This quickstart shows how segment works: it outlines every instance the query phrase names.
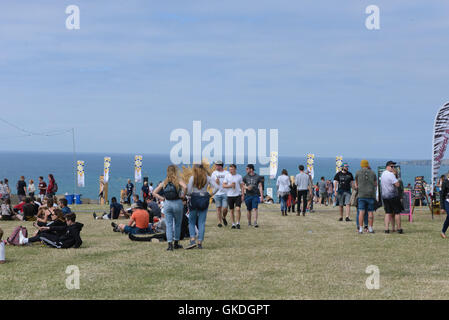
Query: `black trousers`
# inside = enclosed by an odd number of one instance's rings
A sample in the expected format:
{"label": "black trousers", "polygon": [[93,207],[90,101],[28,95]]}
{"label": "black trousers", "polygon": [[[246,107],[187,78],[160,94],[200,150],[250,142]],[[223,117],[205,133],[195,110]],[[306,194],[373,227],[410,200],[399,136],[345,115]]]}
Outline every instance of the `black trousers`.
{"label": "black trousers", "polygon": [[301,210],[301,199],[302,197],[303,207],[302,213],[306,213],[307,204],[307,200],[308,190],[298,190],[297,201],[297,212],[299,213]]}

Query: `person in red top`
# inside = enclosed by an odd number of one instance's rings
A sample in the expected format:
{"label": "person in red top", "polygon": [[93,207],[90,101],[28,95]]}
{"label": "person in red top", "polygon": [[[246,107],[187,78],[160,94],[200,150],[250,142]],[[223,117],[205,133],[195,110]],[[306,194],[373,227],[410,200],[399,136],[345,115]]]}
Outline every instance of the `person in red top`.
{"label": "person in red top", "polygon": [[140,204],[136,204],[136,207],[133,212],[130,219],[128,225],[122,224],[118,225],[113,222],[111,224],[116,232],[120,232],[128,234],[142,234],[151,233],[152,231],[151,227],[149,227],[149,221],[150,217],[148,211],[143,209]]}
{"label": "person in red top", "polygon": [[47,189],[47,196],[54,196],[55,194],[55,192],[53,191],[55,184],[55,180],[52,174],[50,174],[48,175],[49,181]]}

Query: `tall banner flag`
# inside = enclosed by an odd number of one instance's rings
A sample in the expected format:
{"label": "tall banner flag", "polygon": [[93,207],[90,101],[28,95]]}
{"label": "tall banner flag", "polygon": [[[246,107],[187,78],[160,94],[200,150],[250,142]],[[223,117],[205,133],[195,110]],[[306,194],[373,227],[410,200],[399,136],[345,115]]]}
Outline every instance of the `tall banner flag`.
{"label": "tall banner flag", "polygon": [[449,139],[449,102],[441,107],[436,116],[434,126],[433,144],[432,165],[432,187],[431,192],[433,195],[434,189],[434,185],[436,181],[441,164],[443,158],[446,150]]}
{"label": "tall banner flag", "polygon": [[104,160],[104,183],[108,183],[109,179],[109,175],[111,162],[111,158],[109,157],[105,157]]}
{"label": "tall banner flag", "polygon": [[78,160],[77,163],[77,174],[78,180],[77,178],[78,183],[78,187],[84,187],[85,185],[85,178],[84,165],[84,161]]}
{"label": "tall banner flag", "polygon": [[140,155],[136,155],[135,158],[135,182],[138,183],[142,182],[142,163],[143,157]]}
{"label": "tall banner flag", "polygon": [[278,169],[278,152],[272,151],[270,154],[270,179],[275,179]]}
{"label": "tall banner flag", "polygon": [[307,169],[310,174],[312,178],[313,180],[314,178],[314,161],[315,155],[313,154],[307,154]]}
{"label": "tall banner flag", "polygon": [[341,172],[341,168],[343,163],[343,157],[341,156],[337,156],[336,159],[336,172],[337,174],[340,170]]}

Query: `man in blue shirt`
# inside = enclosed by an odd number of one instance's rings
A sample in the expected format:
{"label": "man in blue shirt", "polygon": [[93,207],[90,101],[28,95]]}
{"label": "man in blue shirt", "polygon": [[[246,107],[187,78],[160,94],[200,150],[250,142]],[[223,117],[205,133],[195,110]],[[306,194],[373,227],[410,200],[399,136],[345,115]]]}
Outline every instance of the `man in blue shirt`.
{"label": "man in blue shirt", "polygon": [[67,214],[71,213],[71,209],[67,206],[68,204],[67,200],[66,198],[63,198],[59,199],[59,205],[65,217],[66,213]]}
{"label": "man in blue shirt", "polygon": [[124,203],[131,204],[131,196],[133,195],[134,191],[134,185],[132,184],[130,179],[128,179],[128,182],[125,188],[126,188],[127,195],[127,199]]}

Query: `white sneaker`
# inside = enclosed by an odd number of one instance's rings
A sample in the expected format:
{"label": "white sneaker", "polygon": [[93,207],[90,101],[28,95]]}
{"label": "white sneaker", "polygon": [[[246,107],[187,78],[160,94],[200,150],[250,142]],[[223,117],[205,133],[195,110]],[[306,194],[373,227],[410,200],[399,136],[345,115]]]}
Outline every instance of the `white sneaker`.
{"label": "white sneaker", "polygon": [[20,245],[24,245],[25,244],[24,239],[25,241],[25,236],[24,238],[23,234],[21,230],[19,233],[19,243]]}

